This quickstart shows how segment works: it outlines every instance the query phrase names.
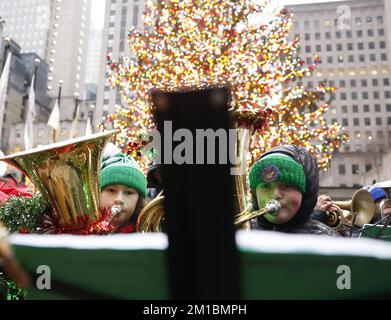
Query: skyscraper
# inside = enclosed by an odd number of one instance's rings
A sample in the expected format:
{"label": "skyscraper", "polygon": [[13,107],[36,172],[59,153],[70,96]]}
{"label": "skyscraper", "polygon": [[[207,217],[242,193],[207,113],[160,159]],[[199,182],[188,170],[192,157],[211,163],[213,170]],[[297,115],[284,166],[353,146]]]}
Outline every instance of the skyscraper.
{"label": "skyscraper", "polygon": [[362,176],[365,172],[376,171],[381,164],[383,152],[389,150],[391,143],[391,95],[390,72],[390,27],[390,1],[378,0],[369,1],[363,0],[351,1],[307,4],[289,6],[294,15],[292,35],[300,36],[302,55],[309,63],[315,54],[319,55],[322,61],[313,76],[307,79],[304,85],[314,87],[320,82],[327,80],[337,87],[331,109],[325,116],[328,124],[337,121],[344,126],[350,137],[350,143],[345,145],[339,153],[335,154],[330,169],[321,174],[321,186],[344,186],[357,187],[362,184]]}
{"label": "skyscraper", "polygon": [[94,119],[94,124],[101,122],[102,117],[110,113],[115,112],[115,105],[121,105],[122,101],[121,94],[114,89],[110,89],[108,78],[107,69],[105,65],[106,57],[108,51],[113,53],[113,57],[117,60],[124,56],[130,56],[129,48],[127,44],[127,33],[130,28],[135,27],[141,30],[143,26],[142,15],[144,8],[144,0],[106,0],[106,7],[102,46],[98,88],[96,108],[96,116]]}

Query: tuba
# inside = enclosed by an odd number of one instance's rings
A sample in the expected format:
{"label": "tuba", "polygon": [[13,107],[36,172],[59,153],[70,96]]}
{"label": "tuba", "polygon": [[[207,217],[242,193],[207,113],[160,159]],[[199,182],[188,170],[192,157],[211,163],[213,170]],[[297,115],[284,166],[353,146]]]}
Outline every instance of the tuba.
{"label": "tuba", "polygon": [[[164,224],[164,196],[162,195],[163,191],[161,191],[156,198],[151,201],[140,213],[136,224],[136,228],[138,232],[160,232],[164,231],[163,222]],[[256,211],[246,210],[236,215],[234,223],[237,228],[240,228],[251,220],[268,213],[277,216],[281,208],[281,203],[276,200],[270,200],[266,203],[265,208]]]}
{"label": "tuba", "polygon": [[1,158],[0,160],[12,165],[22,171],[33,183],[51,205],[55,209],[53,213],[55,219],[59,226],[71,230],[81,228],[86,220],[93,222],[101,220],[101,214],[99,208],[99,184],[100,162],[102,151],[106,143],[117,131],[111,131],[109,132],[99,133],[83,137],[65,141],[37,148],[14,154]]}
{"label": "tuba", "polygon": [[162,191],[143,208],[138,217],[136,224],[136,228],[137,232],[163,232],[164,228],[163,224],[165,219],[164,215],[164,200],[163,191]]}
{"label": "tuba", "polygon": [[337,212],[328,212],[328,225],[338,230],[343,224],[344,220],[350,221],[351,226],[355,225],[363,225],[370,222],[373,217],[375,208],[373,199],[368,191],[361,189],[355,192],[351,200],[345,201],[333,201],[333,205],[337,210]]}

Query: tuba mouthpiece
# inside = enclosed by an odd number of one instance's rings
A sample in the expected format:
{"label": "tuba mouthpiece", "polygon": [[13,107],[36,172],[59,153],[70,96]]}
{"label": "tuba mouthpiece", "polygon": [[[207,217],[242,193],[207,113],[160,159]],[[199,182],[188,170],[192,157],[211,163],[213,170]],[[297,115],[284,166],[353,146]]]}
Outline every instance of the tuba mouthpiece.
{"label": "tuba mouthpiece", "polygon": [[113,205],[111,208],[112,216],[116,216],[118,214],[122,211],[122,207],[119,205]]}
{"label": "tuba mouthpiece", "polygon": [[270,200],[266,203],[265,208],[268,212],[268,213],[272,215],[277,216],[279,212],[281,209],[281,203],[279,201],[275,200]]}

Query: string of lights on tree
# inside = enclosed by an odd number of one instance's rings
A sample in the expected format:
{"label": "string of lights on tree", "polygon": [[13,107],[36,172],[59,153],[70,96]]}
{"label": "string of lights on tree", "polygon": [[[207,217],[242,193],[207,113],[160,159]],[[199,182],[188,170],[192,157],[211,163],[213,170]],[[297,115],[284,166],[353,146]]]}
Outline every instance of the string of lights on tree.
{"label": "string of lights on tree", "polygon": [[107,58],[111,86],[119,89],[127,103],[126,107],[118,106],[115,113],[108,115],[107,120],[121,131],[116,135],[117,143],[126,152],[140,159],[145,170],[148,161],[142,154],[141,149],[148,143],[147,132],[155,128],[148,93],[152,87],[170,91],[185,87],[201,87],[230,82],[232,91],[231,109],[237,126],[251,129],[252,135],[249,162],[256,160],[260,154],[278,144],[289,143],[305,146],[318,160],[320,168],[325,169],[329,165],[332,155],[348,138],[338,123],[326,124],[323,114],[330,108],[328,102],[318,105],[321,98],[333,92],[335,88],[322,84],[310,91],[300,84],[302,79],[311,75],[320,59],[315,56],[313,64],[306,64],[300,57],[299,38],[289,39],[292,15],[285,9],[277,9],[270,0],[259,1],[251,0],[236,1],[224,0],[147,0],[144,15],[144,33],[134,29],[129,30],[128,39],[131,55],[116,62],[109,51]]}

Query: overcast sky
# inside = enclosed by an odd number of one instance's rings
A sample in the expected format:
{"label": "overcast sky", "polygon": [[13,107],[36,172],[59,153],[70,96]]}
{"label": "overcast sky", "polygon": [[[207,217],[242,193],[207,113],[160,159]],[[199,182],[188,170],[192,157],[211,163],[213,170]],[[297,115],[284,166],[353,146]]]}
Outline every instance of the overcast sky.
{"label": "overcast sky", "polygon": [[[106,0],[92,0],[92,5],[91,14],[93,18],[93,19],[92,23],[94,27],[99,28],[103,28],[104,17],[105,1]],[[343,1],[341,0],[272,0],[273,2],[278,1],[283,4],[294,4],[311,3],[328,2]]]}

